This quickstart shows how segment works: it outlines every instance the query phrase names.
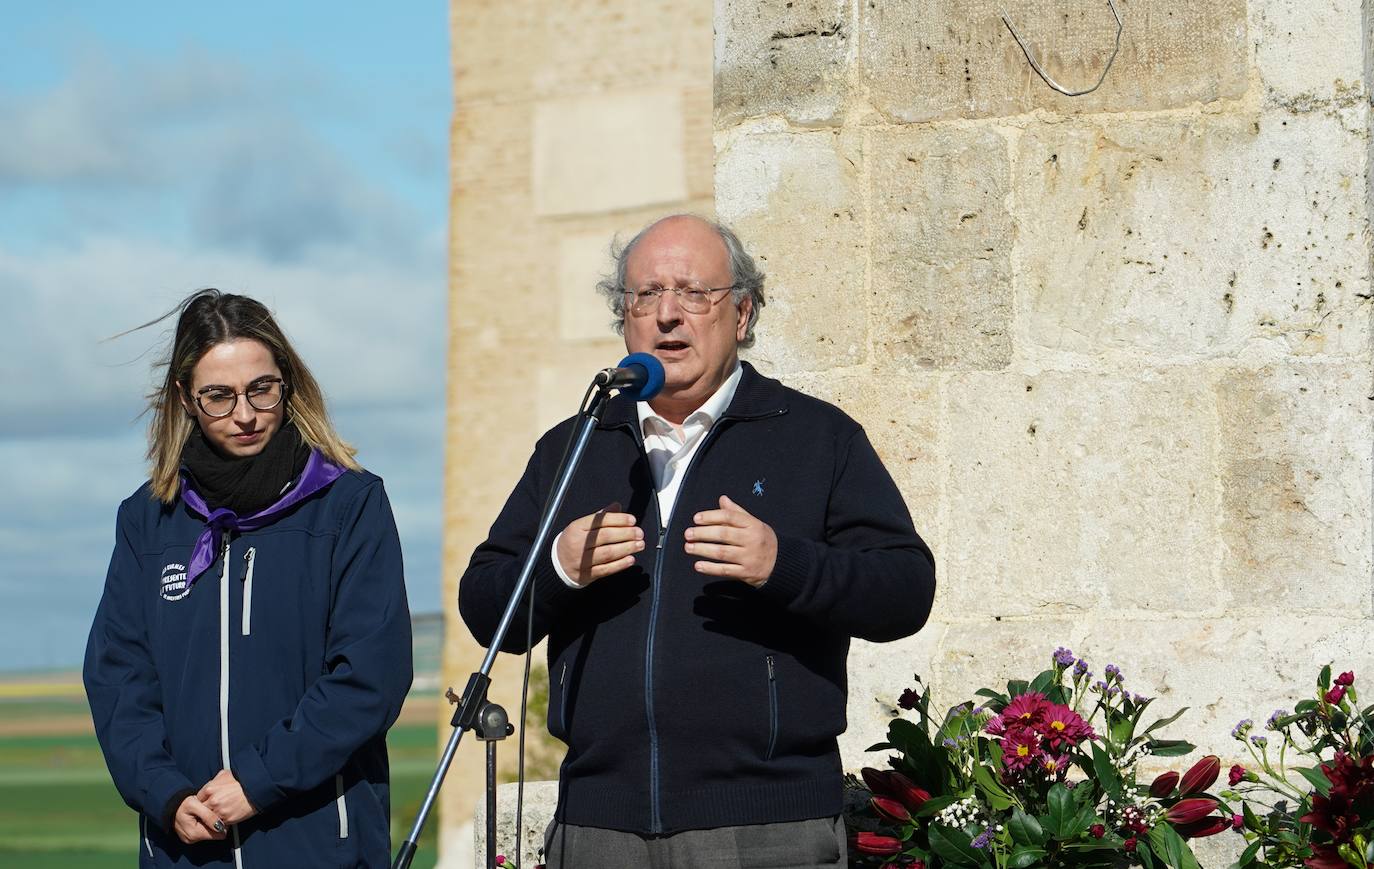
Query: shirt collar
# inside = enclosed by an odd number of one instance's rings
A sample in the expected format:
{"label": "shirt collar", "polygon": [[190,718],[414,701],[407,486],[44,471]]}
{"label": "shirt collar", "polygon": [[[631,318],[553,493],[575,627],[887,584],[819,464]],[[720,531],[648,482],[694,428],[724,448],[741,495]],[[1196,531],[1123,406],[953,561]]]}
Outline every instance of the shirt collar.
{"label": "shirt collar", "polygon": [[[738,362],[733,372],[703,404],[684,419],[684,425],[695,417],[699,418],[704,417],[702,421],[707,429],[724,413],[733,399],[742,377],[743,369]],[[649,430],[648,422],[654,419],[656,426],[671,430],[672,426],[668,421],[653,411],[648,402],[636,402],[636,408],[642,433],[646,435],[653,433]]]}

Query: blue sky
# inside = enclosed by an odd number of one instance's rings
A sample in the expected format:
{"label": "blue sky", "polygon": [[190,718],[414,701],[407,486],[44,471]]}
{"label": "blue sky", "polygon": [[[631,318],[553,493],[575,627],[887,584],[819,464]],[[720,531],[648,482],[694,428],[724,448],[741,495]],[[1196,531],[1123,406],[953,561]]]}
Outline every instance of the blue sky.
{"label": "blue sky", "polygon": [[0,670],[78,665],[112,545],[115,507],[145,478],[143,396],[166,335],[159,326],[108,342],[101,339],[160,316],[198,286],[248,293],[268,303],[325,388],[339,429],[358,447],[363,464],[386,479],[403,540],[413,611],[438,610],[446,317],[447,139],[451,105],[446,1],[370,4],[240,2],[218,5],[84,2],[6,5],[0,49],[0,301],[8,334],[0,365],[0,458],[6,485],[0,503]]}

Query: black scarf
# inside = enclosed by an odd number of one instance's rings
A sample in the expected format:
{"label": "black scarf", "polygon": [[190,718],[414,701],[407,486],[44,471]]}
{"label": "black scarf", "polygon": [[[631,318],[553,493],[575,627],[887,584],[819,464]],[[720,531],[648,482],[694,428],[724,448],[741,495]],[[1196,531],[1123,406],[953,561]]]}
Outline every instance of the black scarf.
{"label": "black scarf", "polygon": [[197,426],[188,437],[182,452],[182,464],[188,472],[195,488],[202,496],[210,509],[228,508],[241,517],[250,516],[270,506],[302,472],[311,452],[293,422],[288,421],[281,426],[259,454],[244,458],[226,458],[211,446]]}

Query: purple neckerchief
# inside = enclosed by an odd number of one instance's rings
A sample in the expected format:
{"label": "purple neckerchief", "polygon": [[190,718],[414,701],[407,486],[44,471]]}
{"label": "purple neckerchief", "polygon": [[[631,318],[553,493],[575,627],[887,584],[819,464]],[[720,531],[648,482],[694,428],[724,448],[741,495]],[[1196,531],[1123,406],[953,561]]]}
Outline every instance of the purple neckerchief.
{"label": "purple neckerchief", "polygon": [[205,527],[196,542],[187,572],[187,589],[213,563],[221,546],[223,532],[227,530],[242,532],[256,530],[270,524],[278,514],[324,488],[343,474],[346,470],[330,461],[313,448],[299,480],[279,501],[251,516],[240,519],[235,512],[227,508],[209,509],[202,496],[191,487],[189,479],[183,474],[181,482],[183,499],[192,511],[205,518]]}

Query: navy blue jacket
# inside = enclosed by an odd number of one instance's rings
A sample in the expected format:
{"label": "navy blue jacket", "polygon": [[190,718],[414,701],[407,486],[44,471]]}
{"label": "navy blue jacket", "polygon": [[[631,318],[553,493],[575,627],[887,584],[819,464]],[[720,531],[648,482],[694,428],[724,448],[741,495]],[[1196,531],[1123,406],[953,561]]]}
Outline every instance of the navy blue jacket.
{"label": "navy blue jacket", "polygon": [[[934,591],[933,556],[915,531],[901,495],[858,424],[835,407],[766,379],[747,364],[735,397],[694,455],[667,526],[661,528],[653,479],[632,401],[613,398],[590,442],[554,529],[616,501],[639,519],[647,544],[633,567],[580,589],[567,588],[557,575],[549,552],[541,552],[535,572],[534,638],[548,637],[549,730],[570,746],[560,775],[560,821],[648,834],[834,816],[842,809],[842,775],[836,736],[846,728],[846,659],[851,636],[883,642],[915,633],[928,618]],[[460,583],[460,612],[479,643],[488,647],[531,540],[570,432],[571,419],[546,434]],[[758,589],[696,573],[682,540],[695,512],[714,508],[723,493],[774,529],[779,542],[772,577]],[[502,650],[523,651],[525,638],[523,610]]]}
{"label": "navy blue jacket", "polygon": [[[389,863],[389,790],[385,732],[395,720],[412,679],[410,624],[397,531],[381,480],[370,473],[347,471],[258,530],[226,535],[213,564],[188,587],[186,573],[193,547],[205,525],[181,497],[170,506],[153,499],[147,483],[119,507],[114,552],[88,644],[83,674],[99,740],[117,790],[140,815],[140,866],[342,867],[383,866]],[[225,766],[231,769],[260,814],[236,826],[226,840],[186,846],[164,824],[163,812],[175,796],[197,790]]]}

